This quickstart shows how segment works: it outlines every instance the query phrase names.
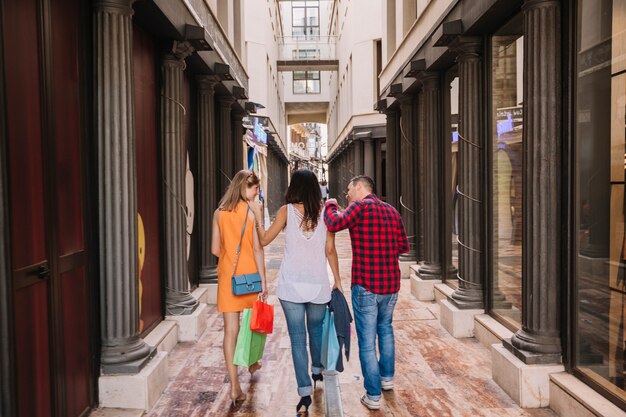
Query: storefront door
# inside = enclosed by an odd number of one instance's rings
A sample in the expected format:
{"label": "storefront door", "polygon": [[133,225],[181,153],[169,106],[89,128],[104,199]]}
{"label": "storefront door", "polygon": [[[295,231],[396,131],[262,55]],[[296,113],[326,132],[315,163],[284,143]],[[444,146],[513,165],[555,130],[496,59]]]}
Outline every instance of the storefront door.
{"label": "storefront door", "polygon": [[2,38],[6,65],[5,70],[7,134],[12,277],[14,293],[15,352],[17,381],[17,410],[19,416],[79,416],[89,409],[93,401],[92,349],[93,331],[90,297],[90,278],[87,268],[87,254],[85,242],[84,155],[82,96],[80,69],[80,14],[86,10],[76,1],[7,0],[3,6],[3,29]]}
{"label": "storefront door", "polygon": [[162,296],[160,243],[159,176],[158,148],[159,150],[157,116],[159,111],[157,98],[159,90],[157,71],[158,66],[157,47],[152,37],[144,31],[135,23],[133,27],[133,52],[134,66],[136,150],[138,226],[140,321],[140,333],[144,336],[163,319]]}

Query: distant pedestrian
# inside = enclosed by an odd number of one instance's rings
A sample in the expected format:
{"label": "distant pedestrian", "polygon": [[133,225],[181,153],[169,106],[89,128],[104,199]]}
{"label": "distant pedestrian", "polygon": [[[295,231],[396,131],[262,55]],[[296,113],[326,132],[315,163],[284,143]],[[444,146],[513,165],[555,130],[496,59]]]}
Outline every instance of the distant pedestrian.
{"label": "distant pedestrian", "polygon": [[[259,193],[259,179],[252,171],[242,170],[235,175],[220,202],[219,207],[214,213],[211,252],[219,258],[217,269],[218,280],[217,289],[217,311],[223,313],[224,327],[223,352],[231,384],[230,397],[234,406],[246,398],[239,383],[237,366],[232,363],[240,325],[240,312],[247,308],[251,309],[259,294],[233,295],[231,279],[233,275],[259,273],[262,279],[262,297],[267,297],[264,257],[263,249],[254,230],[254,217],[248,205]],[[251,375],[261,367],[260,360],[248,368]],[[241,250],[237,256],[239,244]]]}
{"label": "distant pedestrian", "polygon": [[325,180],[322,180],[320,183],[320,189],[323,201],[326,202],[328,198],[329,194],[329,189]]}
{"label": "distant pedestrian", "polygon": [[[312,402],[311,396],[315,387],[315,382],[323,380],[321,358],[323,319],[327,309],[327,305],[331,300],[331,290],[327,267],[328,263],[334,276],[334,289],[343,293],[340,277],[338,257],[335,245],[335,233],[328,232],[323,220],[323,207],[317,178],[312,171],[301,169],[293,173],[285,198],[286,202],[278,211],[274,222],[267,231],[263,228],[261,205],[251,204],[255,217],[260,242],[264,246],[270,244],[282,230],[285,236],[284,256],[280,268],[276,293],[284,312],[291,344],[291,350],[300,400],[296,407],[297,412],[307,411]],[[311,377],[309,374],[307,344],[307,332],[311,361]]]}
{"label": "distant pedestrian", "polygon": [[[392,322],[395,305],[397,301],[401,277],[398,259],[399,255],[408,251],[409,247],[407,237],[400,215],[394,207],[378,199],[373,193],[374,181],[366,176],[357,176],[350,181],[347,191],[349,206],[341,213],[335,199],[328,200],[325,207],[325,222],[329,231],[335,232],[349,228],[353,251],[352,274],[352,304],[358,339],[360,364],[364,378],[365,393],[360,400],[367,408],[375,410],[380,408],[381,390],[392,390],[394,386],[395,358],[394,336]],[[377,337],[380,357],[376,354]]]}

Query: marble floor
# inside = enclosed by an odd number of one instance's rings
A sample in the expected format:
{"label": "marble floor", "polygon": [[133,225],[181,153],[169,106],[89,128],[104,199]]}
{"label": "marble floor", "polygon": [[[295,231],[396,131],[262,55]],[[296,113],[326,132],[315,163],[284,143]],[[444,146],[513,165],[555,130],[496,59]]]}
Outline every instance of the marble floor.
{"label": "marble floor", "polygon": [[[353,331],[351,358],[339,379],[345,416],[363,416],[371,414],[379,416],[460,417],[488,417],[557,416],[548,409],[522,410],[491,380],[490,352],[475,339],[455,340],[440,326],[438,319],[438,308],[435,303],[418,301],[411,296],[409,281],[404,279],[394,318],[396,341],[396,377],[395,390],[384,394],[382,410],[371,413],[360,404],[359,398],[363,390],[356,335]],[[208,328],[198,343],[180,343],[169,355],[170,382],[157,403],[147,415],[153,417],[248,416],[293,416],[298,399],[290,352],[290,345],[283,313],[276,299],[273,295],[270,299],[276,306],[274,334],[268,336],[262,370],[251,380],[246,369],[241,369],[239,374],[243,389],[247,392],[247,400],[236,409],[230,408],[228,379],[222,356],[222,320],[213,305],[209,310]],[[284,240],[280,237],[266,249],[270,292],[274,293]],[[349,289],[351,256],[349,236],[345,231],[336,235],[344,288]],[[318,385],[308,416],[320,416],[324,414],[323,387]]]}

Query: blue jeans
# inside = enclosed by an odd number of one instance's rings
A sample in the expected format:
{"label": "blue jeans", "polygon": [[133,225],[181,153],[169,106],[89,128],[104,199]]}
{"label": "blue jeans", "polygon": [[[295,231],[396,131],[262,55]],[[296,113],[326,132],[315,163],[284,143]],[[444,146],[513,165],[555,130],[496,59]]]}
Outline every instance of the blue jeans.
{"label": "blue jeans", "polygon": [[[375,294],[356,284],[352,289],[352,304],[358,339],[360,363],[364,379],[364,384],[368,397],[372,400],[379,400],[381,396],[381,380],[392,381],[394,376],[395,368],[395,348],[392,322],[394,309],[399,294]],[[377,357],[376,342],[378,336],[378,343],[379,357]]]}
{"label": "blue jeans", "polygon": [[[286,318],[291,344],[292,358],[293,360],[298,388],[298,394],[301,396],[307,396],[312,394],[312,382],[308,372],[308,363],[307,342],[306,335],[308,330],[311,361],[312,365],[311,370],[313,374],[318,374],[322,372],[321,357],[322,333],[322,326],[326,308],[326,304],[301,303],[296,303],[280,300]],[[305,324],[305,315],[306,317],[306,327]]]}

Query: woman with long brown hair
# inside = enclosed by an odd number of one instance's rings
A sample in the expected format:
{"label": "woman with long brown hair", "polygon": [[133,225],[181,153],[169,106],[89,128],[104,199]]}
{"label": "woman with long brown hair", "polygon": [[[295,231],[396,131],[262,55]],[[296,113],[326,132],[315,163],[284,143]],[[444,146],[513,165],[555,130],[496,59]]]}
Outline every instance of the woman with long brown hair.
{"label": "woman with long brown hair", "polygon": [[[322,344],[322,326],[327,304],[331,299],[331,289],[327,268],[328,262],[334,275],[334,287],[342,291],[334,233],[328,232],[323,220],[322,197],[316,174],[308,170],[296,170],[292,176],[285,198],[287,204],[280,208],[273,223],[267,231],[263,228],[261,207],[257,204],[251,204],[261,244],[265,246],[275,239],[281,230],[285,230],[285,244],[284,255],[279,274],[279,280],[276,294],[279,299],[286,318],[300,400],[296,407],[298,412],[307,411],[312,401],[311,397],[314,387],[311,382],[312,377],[314,383],[322,380],[321,348]],[[308,372],[307,332],[308,333],[311,362],[311,377]]]}
{"label": "woman with long brown hair", "polygon": [[[231,383],[230,396],[234,406],[245,398],[238,380],[237,366],[232,363],[239,330],[240,314],[244,308],[251,308],[258,296],[258,292],[242,295],[233,295],[231,279],[233,275],[259,273],[262,281],[262,295],[265,299],[267,295],[263,248],[260,243],[257,233],[254,233],[254,217],[248,206],[259,193],[259,179],[252,171],[242,170],[235,175],[222,198],[213,218],[212,253],[219,258],[218,265],[218,282],[217,311],[223,313],[224,329],[223,352]],[[261,367],[260,361],[248,367],[251,375]],[[237,258],[237,249],[240,244],[240,251]]]}

